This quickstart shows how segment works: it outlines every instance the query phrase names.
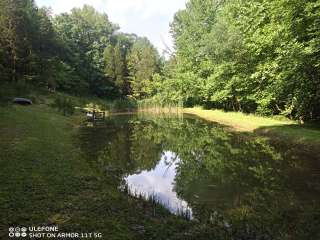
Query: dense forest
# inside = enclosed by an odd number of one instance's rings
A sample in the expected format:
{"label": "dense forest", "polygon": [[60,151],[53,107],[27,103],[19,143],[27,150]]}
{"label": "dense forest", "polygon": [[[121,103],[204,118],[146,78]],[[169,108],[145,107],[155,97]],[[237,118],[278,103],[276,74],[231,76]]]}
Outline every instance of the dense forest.
{"label": "dense forest", "polygon": [[69,13],[54,16],[50,13],[50,9],[38,8],[33,0],[0,0],[0,56],[1,81],[29,83],[41,87],[46,87],[78,95],[94,95],[111,99],[123,97],[130,95],[141,97],[145,95],[145,87],[152,78],[153,74],[159,71],[161,60],[156,49],[148,39],[139,37],[133,34],[127,34],[119,32],[119,27],[115,24],[110,22],[107,15],[98,12],[92,7],[86,5],[81,9],[75,8]]}
{"label": "dense forest", "polygon": [[189,0],[186,5],[186,9],[177,12],[171,24],[171,31],[174,38],[174,48],[169,59],[164,60],[148,39],[131,34],[121,33],[117,24],[110,22],[107,15],[98,12],[92,7],[75,8],[71,12],[53,16],[49,9],[37,7],[33,0],[0,0],[0,56],[1,82],[22,82],[79,95],[93,95],[110,99],[131,97],[138,100],[147,98],[162,104],[169,103],[182,104],[186,106],[200,105],[205,107],[267,115],[282,115],[290,118],[304,120],[315,120],[320,118],[320,0]]}
{"label": "dense forest", "polygon": [[265,115],[281,114],[288,117],[306,120],[320,118],[320,0],[191,0],[186,4],[186,9],[176,13],[174,20],[171,25],[176,47],[176,55],[172,58],[169,71],[165,73],[158,90],[159,96],[176,101],[182,101],[187,105],[203,105],[209,108],[217,108],[235,111],[254,112]]}

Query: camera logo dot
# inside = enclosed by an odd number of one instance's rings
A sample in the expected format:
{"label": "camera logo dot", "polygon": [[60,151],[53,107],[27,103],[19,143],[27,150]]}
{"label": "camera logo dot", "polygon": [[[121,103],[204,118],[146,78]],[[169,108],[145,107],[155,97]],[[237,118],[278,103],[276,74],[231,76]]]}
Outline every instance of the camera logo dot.
{"label": "camera logo dot", "polygon": [[9,227],[9,237],[11,238],[18,237],[16,238],[22,237],[26,237],[27,235],[27,228],[25,227]]}

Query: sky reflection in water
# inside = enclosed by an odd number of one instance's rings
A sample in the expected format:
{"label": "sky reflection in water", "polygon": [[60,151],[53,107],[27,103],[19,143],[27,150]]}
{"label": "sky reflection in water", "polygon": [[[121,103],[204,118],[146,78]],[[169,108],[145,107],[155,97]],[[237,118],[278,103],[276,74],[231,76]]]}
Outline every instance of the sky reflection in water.
{"label": "sky reflection in water", "polygon": [[158,163],[155,168],[150,171],[142,171],[141,173],[137,174],[130,175],[125,178],[125,181],[129,189],[129,192],[133,195],[141,195],[146,198],[153,197],[160,203],[168,209],[173,213],[184,212],[188,211],[189,217],[192,218],[192,211],[189,206],[187,202],[178,198],[177,194],[174,190],[176,171],[177,165],[179,164],[180,160],[175,153],[169,151],[165,151],[161,157],[161,159]]}

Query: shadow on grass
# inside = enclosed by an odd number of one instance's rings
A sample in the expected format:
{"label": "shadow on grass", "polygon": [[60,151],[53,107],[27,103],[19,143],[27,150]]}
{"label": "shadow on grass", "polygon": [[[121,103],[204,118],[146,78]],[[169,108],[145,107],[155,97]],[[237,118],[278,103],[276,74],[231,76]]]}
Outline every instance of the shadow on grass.
{"label": "shadow on grass", "polygon": [[274,138],[281,138],[293,143],[304,144],[302,145],[313,147],[319,147],[320,145],[320,125],[318,124],[307,124],[303,125],[291,124],[289,125],[278,125],[265,127],[261,127],[255,130],[254,129],[254,133],[261,135],[263,135]]}

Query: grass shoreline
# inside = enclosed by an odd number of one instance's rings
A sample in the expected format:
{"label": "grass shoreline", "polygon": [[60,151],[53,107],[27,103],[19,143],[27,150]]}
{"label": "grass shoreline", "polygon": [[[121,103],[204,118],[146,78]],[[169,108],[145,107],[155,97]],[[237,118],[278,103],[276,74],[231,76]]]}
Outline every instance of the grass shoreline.
{"label": "grass shoreline", "polygon": [[320,127],[315,125],[310,126],[306,124],[302,125],[295,121],[287,119],[278,119],[259,116],[251,114],[246,114],[238,112],[226,112],[219,110],[205,110],[201,108],[184,108],[182,113],[194,115],[201,118],[205,120],[218,123],[224,125],[228,127],[234,131],[245,132],[250,132],[271,137],[282,138],[296,143],[303,144],[311,145],[320,146]]}

